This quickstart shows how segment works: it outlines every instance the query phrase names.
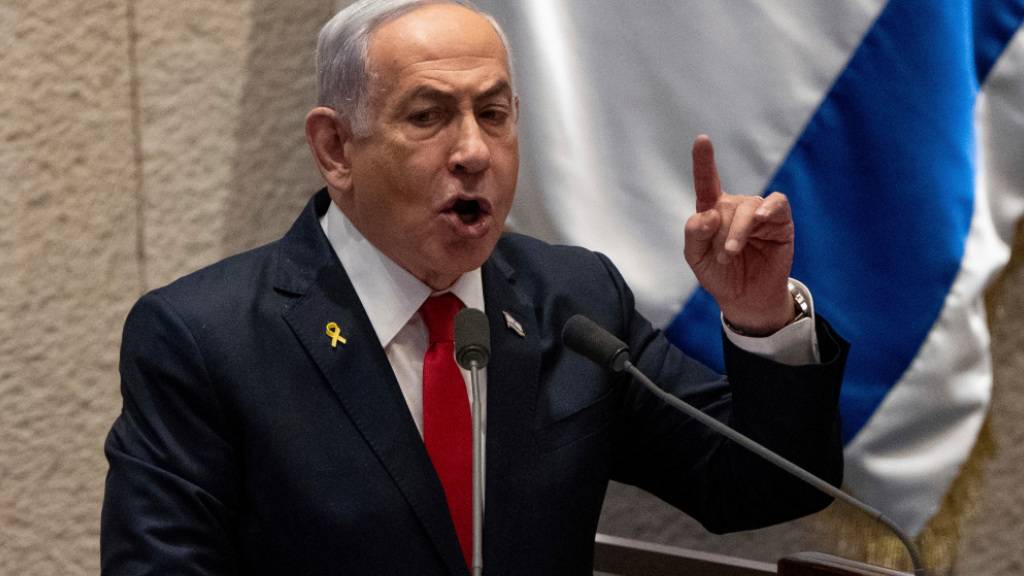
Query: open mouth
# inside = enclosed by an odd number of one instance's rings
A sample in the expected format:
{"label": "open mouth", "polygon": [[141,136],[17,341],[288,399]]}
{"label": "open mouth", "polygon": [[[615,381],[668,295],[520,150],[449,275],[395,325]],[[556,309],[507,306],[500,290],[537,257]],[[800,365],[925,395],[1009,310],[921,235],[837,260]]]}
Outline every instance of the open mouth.
{"label": "open mouth", "polygon": [[470,199],[457,199],[453,206],[452,210],[464,224],[473,224],[480,220],[484,212],[483,206],[478,200]]}
{"label": "open mouth", "polygon": [[469,195],[461,195],[451,200],[441,212],[453,226],[456,234],[466,238],[476,239],[485,236],[492,227],[492,220],[490,216],[492,212],[492,206],[485,197],[473,197]]}

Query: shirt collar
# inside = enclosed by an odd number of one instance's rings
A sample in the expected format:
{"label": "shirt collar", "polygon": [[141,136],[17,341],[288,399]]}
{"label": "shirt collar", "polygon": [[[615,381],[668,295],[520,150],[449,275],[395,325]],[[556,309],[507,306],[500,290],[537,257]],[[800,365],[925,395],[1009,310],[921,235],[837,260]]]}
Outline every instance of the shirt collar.
{"label": "shirt collar", "polygon": [[342,264],[361,302],[382,347],[387,347],[397,334],[416,313],[428,297],[446,292],[453,292],[466,306],[484,310],[482,276],[479,268],[462,275],[449,289],[435,293],[429,287],[385,255],[364,237],[339,208],[332,201],[325,215],[320,218],[320,223],[332,247]]}

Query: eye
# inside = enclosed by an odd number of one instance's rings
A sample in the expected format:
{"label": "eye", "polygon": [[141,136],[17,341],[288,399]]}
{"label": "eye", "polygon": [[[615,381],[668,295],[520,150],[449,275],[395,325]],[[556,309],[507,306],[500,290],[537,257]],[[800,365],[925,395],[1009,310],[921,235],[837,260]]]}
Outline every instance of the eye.
{"label": "eye", "polygon": [[434,108],[429,109],[419,110],[413,112],[407,116],[407,120],[412,124],[417,126],[424,127],[434,124],[442,118],[441,110]]}
{"label": "eye", "polygon": [[478,115],[481,119],[490,123],[498,125],[503,124],[509,119],[509,113],[506,108],[499,106],[492,106],[482,110]]}

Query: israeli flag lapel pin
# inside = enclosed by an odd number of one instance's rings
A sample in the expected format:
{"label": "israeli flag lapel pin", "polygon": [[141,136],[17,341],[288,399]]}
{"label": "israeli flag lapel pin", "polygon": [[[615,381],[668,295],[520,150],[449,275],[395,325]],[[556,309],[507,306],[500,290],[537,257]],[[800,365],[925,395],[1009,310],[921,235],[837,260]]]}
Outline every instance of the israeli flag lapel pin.
{"label": "israeli flag lapel pin", "polygon": [[521,338],[525,338],[525,332],[521,323],[517,320],[507,311],[502,311],[505,320],[506,326]]}

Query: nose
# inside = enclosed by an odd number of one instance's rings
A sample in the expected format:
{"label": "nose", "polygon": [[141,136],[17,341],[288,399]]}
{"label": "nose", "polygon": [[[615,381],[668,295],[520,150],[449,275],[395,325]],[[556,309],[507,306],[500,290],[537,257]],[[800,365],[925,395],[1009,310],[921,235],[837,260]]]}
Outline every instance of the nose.
{"label": "nose", "polygon": [[449,156],[448,169],[454,174],[475,174],[486,170],[490,163],[490,150],[480,126],[474,114],[466,114],[457,127],[457,133],[453,148]]}

